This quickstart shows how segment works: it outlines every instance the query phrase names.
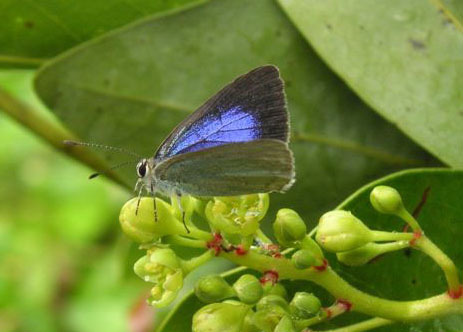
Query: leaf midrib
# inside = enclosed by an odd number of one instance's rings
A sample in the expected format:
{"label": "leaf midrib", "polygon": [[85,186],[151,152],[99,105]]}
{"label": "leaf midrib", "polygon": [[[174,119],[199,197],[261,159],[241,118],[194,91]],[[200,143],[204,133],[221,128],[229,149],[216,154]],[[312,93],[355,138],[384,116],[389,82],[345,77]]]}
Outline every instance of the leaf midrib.
{"label": "leaf midrib", "polygon": [[440,10],[441,10],[443,15],[447,17],[446,18],[450,20],[459,31],[463,33],[463,25],[457,18],[445,5],[441,0],[429,0],[432,4]]}

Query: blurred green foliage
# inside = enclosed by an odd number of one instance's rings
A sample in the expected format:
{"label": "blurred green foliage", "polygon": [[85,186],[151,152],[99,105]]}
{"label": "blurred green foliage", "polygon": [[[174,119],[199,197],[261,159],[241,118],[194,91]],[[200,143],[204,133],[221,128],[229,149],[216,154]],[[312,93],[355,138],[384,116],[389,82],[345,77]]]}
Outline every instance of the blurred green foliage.
{"label": "blurred green foliage", "polygon": [[[101,331],[107,328],[111,331],[127,331],[127,307],[135,303],[142,290],[141,282],[133,276],[131,262],[127,257],[131,245],[129,241],[118,236],[118,209],[129,195],[117,186],[105,179],[86,181],[90,170],[57,153],[36,137],[0,113],[0,139],[1,143],[0,166],[1,181],[0,192],[0,273],[0,331]],[[37,105],[29,86],[31,73],[15,71],[0,73],[0,84],[30,103]]]}
{"label": "blurred green foliage", "polygon": [[[2,148],[0,158],[0,331],[52,332],[57,331],[113,332],[136,331],[152,326],[154,320],[159,321],[171,308],[155,313],[153,309],[146,307],[144,300],[149,287],[133,273],[133,265],[140,255],[136,245],[120,234],[118,216],[120,208],[131,195],[124,189],[103,177],[91,181],[87,179],[92,170],[59,153],[25,129],[0,112],[0,139]],[[34,107],[51,121],[56,121],[37,100],[31,88],[32,71],[20,70],[0,71],[0,86]],[[221,271],[232,266],[228,262],[220,261],[206,266],[192,274],[186,281],[185,291],[191,288],[198,277],[205,273]]]}

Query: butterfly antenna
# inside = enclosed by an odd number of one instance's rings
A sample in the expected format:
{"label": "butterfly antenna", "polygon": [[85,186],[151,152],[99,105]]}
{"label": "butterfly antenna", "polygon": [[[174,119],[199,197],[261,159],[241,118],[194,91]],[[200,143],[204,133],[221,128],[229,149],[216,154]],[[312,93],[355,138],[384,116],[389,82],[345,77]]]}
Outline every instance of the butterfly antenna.
{"label": "butterfly antenna", "polygon": [[70,140],[64,140],[63,143],[64,145],[73,146],[83,146],[93,148],[102,149],[114,152],[126,154],[130,155],[137,158],[141,159],[142,157],[136,153],[132,151],[122,148],[99,144],[76,141]]}
{"label": "butterfly antenna", "polygon": [[89,178],[90,179],[92,179],[98,177],[98,176],[106,174],[111,171],[115,169],[117,169],[126,166],[130,164],[134,164],[135,160],[129,160],[131,161],[126,161],[124,162],[111,167],[105,171],[101,172],[97,172],[90,175]]}

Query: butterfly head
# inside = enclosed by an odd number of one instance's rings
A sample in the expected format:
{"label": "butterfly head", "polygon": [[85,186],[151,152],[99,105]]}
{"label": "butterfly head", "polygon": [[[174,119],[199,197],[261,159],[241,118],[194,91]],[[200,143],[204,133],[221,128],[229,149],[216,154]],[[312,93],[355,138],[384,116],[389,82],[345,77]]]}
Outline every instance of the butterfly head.
{"label": "butterfly head", "polygon": [[136,171],[139,178],[142,179],[149,178],[150,176],[153,172],[154,167],[154,163],[150,160],[145,158],[142,158],[138,163],[136,167]]}
{"label": "butterfly head", "polygon": [[147,161],[146,159],[142,159],[137,165],[136,168],[137,174],[139,178],[143,178],[146,176],[147,170]]}
{"label": "butterfly head", "polygon": [[154,186],[154,172],[155,164],[153,159],[152,158],[148,159],[144,158],[137,163],[136,170],[138,178],[137,184],[135,189],[136,191],[139,185],[140,185],[145,188],[150,192],[153,190],[151,190]]}

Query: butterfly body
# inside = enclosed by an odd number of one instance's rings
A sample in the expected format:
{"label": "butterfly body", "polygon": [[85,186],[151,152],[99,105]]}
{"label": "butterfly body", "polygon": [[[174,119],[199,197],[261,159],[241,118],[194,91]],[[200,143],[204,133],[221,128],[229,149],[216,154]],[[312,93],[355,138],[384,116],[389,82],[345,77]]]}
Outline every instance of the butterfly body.
{"label": "butterfly body", "polygon": [[294,164],[292,154],[288,147],[289,131],[289,122],[282,82],[277,68],[273,66],[263,66],[239,77],[220,91],[176,127],[160,146],[152,158],[142,160],[137,166],[139,180],[138,184],[145,188],[152,194],[159,192],[167,196],[187,194],[195,196],[232,196],[236,195],[287,190],[294,181]]}

